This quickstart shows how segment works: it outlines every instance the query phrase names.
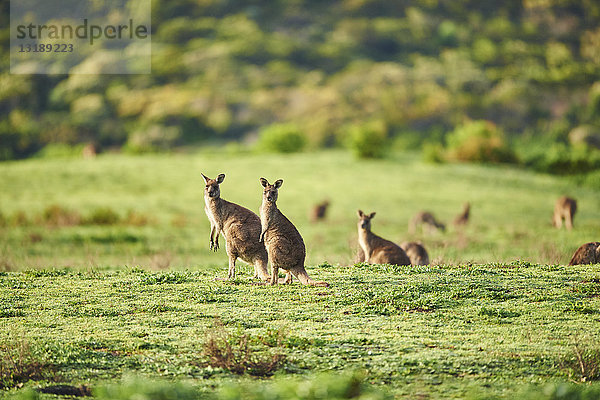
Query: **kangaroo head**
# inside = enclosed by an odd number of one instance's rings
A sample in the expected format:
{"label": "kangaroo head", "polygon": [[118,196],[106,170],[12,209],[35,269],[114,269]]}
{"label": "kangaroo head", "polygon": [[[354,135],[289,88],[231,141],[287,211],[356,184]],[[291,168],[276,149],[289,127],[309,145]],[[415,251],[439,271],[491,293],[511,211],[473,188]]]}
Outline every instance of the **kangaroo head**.
{"label": "kangaroo head", "polygon": [[206,185],[204,191],[205,195],[211,198],[220,198],[220,189],[219,185],[223,182],[225,178],[225,174],[219,174],[217,178],[215,179],[208,178],[208,177],[201,173]]}
{"label": "kangaroo head", "polygon": [[358,214],[359,220],[358,225],[359,229],[364,229],[368,231],[372,230],[371,229],[371,220],[375,215],[377,213],[373,212],[368,215],[364,213],[363,212],[362,210],[358,210]]}
{"label": "kangaroo head", "polygon": [[277,180],[272,185],[264,178],[260,178],[261,183],[264,188],[263,193],[263,201],[274,203],[277,201],[278,195],[278,189],[284,184],[282,179]]}

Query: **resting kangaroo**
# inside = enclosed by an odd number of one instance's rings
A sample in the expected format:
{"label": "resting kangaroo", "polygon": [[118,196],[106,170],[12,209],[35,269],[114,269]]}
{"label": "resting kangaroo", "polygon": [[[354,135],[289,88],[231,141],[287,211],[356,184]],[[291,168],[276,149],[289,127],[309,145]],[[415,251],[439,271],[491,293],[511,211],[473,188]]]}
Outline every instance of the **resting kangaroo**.
{"label": "resting kangaroo", "polygon": [[364,214],[362,210],[358,210],[359,221],[358,224],[358,242],[363,254],[357,257],[363,258],[365,263],[404,265],[411,265],[411,261],[404,250],[399,246],[392,242],[382,238],[371,232],[371,220],[375,215],[375,211],[369,215]]}
{"label": "resting kangaroo", "polygon": [[304,242],[300,234],[293,224],[281,213],[276,204],[278,197],[278,190],[284,181],[279,179],[272,185],[264,178],[259,179],[264,188],[262,202],[260,210],[261,231],[259,241],[264,242],[272,268],[271,285],[278,284],[278,272],[280,268],[287,272],[285,283],[291,283],[293,274],[302,284],[318,286],[329,286],[328,282],[314,281],[309,277],[305,269],[304,264],[306,253]]}
{"label": "resting kangaroo", "polygon": [[218,251],[219,245],[219,234],[223,233],[226,243],[226,251],[229,258],[229,264],[228,279],[233,279],[235,275],[235,264],[238,257],[246,262],[254,265],[255,276],[263,280],[270,280],[267,267],[268,261],[267,253],[263,244],[258,242],[261,226],[259,217],[251,211],[239,205],[225,200],[220,197],[220,184],[225,180],[225,174],[220,174],[216,179],[211,179],[202,174],[206,185],[204,190],[205,210],[211,225],[210,240],[210,250]]}
{"label": "resting kangaroo", "polygon": [[428,254],[426,250],[422,244],[417,242],[404,242],[399,245],[406,253],[411,261],[411,265],[426,265],[430,264],[430,260]]}
{"label": "resting kangaroo", "polygon": [[424,227],[426,225],[429,232],[434,231],[432,230],[439,229],[445,232],[445,225],[437,220],[432,213],[425,211],[420,211],[414,216],[409,225],[409,232],[412,234],[416,233],[417,226],[421,223]]}
{"label": "resting kangaroo", "polygon": [[558,228],[562,228],[562,220],[564,219],[566,228],[570,231],[573,227],[573,219],[575,214],[577,210],[577,203],[575,199],[563,196],[556,200],[554,211],[553,220],[553,225]]}
{"label": "resting kangaroo", "polygon": [[577,249],[572,258],[569,264],[570,266],[574,265],[595,264],[600,263],[600,242],[591,242],[582,245]]}

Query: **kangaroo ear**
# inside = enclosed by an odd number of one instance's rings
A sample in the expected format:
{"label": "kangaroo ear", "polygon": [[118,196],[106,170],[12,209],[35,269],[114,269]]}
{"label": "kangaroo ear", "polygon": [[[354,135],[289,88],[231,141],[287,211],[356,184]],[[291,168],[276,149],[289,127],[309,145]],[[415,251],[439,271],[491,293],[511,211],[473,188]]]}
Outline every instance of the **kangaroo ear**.
{"label": "kangaroo ear", "polygon": [[359,209],[357,212],[358,215],[361,219],[364,215],[363,211]]}
{"label": "kangaroo ear", "polygon": [[376,212],[372,212],[369,216],[369,219],[371,219],[375,216]]}
{"label": "kangaroo ear", "polygon": [[269,184],[267,180],[266,179],[261,177],[260,179],[260,183],[261,183],[263,187],[267,187],[268,183]]}
{"label": "kangaroo ear", "polygon": [[210,178],[209,178],[202,173],[201,174],[201,175],[204,180],[206,184]]}
{"label": "kangaroo ear", "polygon": [[225,177],[225,174],[219,174],[216,180],[217,180],[217,183],[220,184],[224,181]]}
{"label": "kangaroo ear", "polygon": [[281,179],[278,180],[274,182],[274,186],[277,190],[278,189],[282,186],[283,182],[283,180]]}

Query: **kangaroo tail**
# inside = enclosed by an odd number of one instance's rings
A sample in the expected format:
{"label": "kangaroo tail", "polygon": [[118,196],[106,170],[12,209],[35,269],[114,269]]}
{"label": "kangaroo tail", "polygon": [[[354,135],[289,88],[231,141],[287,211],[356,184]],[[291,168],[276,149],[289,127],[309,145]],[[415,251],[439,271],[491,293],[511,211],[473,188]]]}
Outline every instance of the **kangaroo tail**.
{"label": "kangaroo tail", "polygon": [[315,281],[309,277],[305,269],[302,266],[302,269],[294,274],[296,277],[302,284],[307,285],[325,287],[329,287],[329,283],[322,281]]}

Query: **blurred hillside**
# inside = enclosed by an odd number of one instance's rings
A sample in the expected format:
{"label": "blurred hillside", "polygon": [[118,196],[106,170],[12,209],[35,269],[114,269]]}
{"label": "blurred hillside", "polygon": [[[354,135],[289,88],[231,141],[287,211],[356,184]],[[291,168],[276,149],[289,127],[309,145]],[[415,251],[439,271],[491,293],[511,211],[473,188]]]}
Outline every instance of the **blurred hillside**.
{"label": "blurred hillside", "polygon": [[[91,142],[102,149],[118,147],[137,152],[167,149],[177,146],[232,141],[251,141],[263,128],[275,123],[292,124],[305,137],[308,148],[344,145],[353,125],[375,124],[381,134],[403,148],[419,148],[428,143],[445,143],[445,136],[467,120],[488,120],[512,142],[569,146],[569,132],[578,127],[585,133],[571,136],[571,142],[596,136],[600,127],[600,3],[594,0],[427,0],[407,1],[361,0],[248,1],[228,0],[152,0],[152,75],[9,75],[9,0],[0,0],[0,41],[2,53],[0,69],[0,160],[29,157],[50,143],[74,144]],[[90,71],[101,70],[101,60],[92,56],[85,62]]]}

